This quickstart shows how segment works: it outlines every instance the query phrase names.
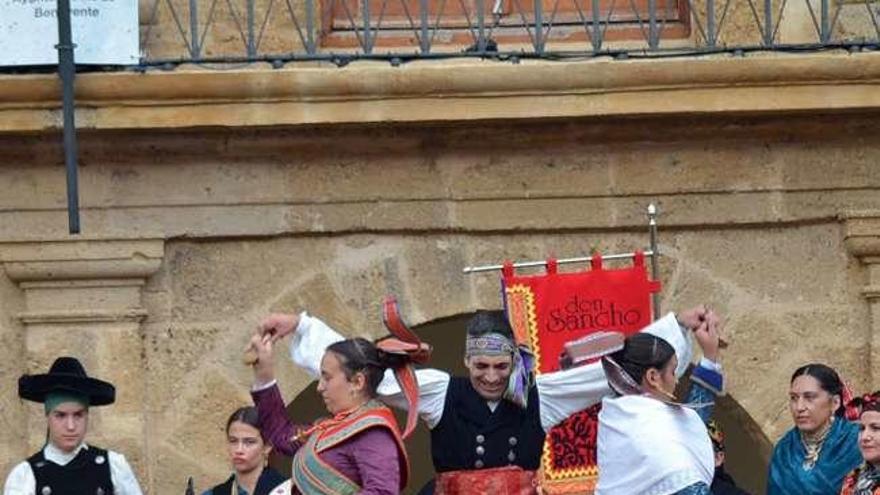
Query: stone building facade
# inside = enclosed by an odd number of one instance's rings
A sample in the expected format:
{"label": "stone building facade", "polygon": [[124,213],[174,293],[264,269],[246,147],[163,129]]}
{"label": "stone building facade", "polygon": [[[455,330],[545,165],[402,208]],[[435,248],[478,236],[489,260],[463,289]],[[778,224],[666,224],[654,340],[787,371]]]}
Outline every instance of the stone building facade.
{"label": "stone building facade", "polygon": [[[880,53],[839,53],[567,62],[414,62],[401,67],[365,62],[340,68],[315,65],[274,70],[260,66],[220,72],[183,67],[171,72],[81,74],[77,79],[82,235],[67,235],[57,80],[46,74],[0,75],[0,358],[0,422],[0,472],[41,446],[45,433],[40,408],[17,399],[15,376],[45,369],[58,354],[78,355],[91,373],[117,383],[118,403],[92,412],[92,440],[121,450],[131,459],[149,494],[179,493],[189,475],[204,487],[226,476],[222,426],[232,409],[249,401],[250,372],[241,362],[241,350],[258,319],[269,311],[307,309],[350,335],[381,335],[380,301],[387,292],[399,295],[408,320],[443,349],[453,349],[463,336],[454,323],[477,309],[499,307],[497,276],[462,274],[467,265],[642,248],[647,244],[645,206],[659,205],[663,311],[706,302],[727,318],[729,396],[720,414],[749,461],[732,461],[737,475],[755,489],[763,482],[762,464],[773,441],[791,426],[786,394],[790,371],[808,361],[822,361],[839,368],[858,391],[880,387],[880,139]],[[280,380],[289,401],[307,388],[310,379],[290,365],[280,364]],[[450,350],[436,358],[454,366],[459,356]],[[314,399],[305,393],[296,402],[314,410]],[[423,449],[413,459],[423,467],[429,462]]]}

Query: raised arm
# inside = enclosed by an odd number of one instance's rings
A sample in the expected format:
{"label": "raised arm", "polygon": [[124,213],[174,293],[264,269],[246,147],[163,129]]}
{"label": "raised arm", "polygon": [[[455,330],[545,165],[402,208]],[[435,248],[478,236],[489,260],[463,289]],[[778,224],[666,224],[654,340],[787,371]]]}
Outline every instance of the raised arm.
{"label": "raised arm", "polygon": [[265,318],[259,325],[259,334],[263,337],[268,337],[273,344],[287,336],[292,335],[289,346],[290,357],[295,364],[303,369],[313,378],[317,379],[320,374],[320,364],[327,347],[336,342],[344,340],[345,338],[319,319],[310,316],[305,312],[298,314],[288,314],[274,313]]}
{"label": "raised arm", "polygon": [[701,349],[703,356],[691,375],[691,384],[685,402],[694,405],[696,411],[704,422],[708,422],[713,416],[716,397],[724,394],[724,382],[721,367],[719,362],[720,346],[721,320],[714,312],[708,311],[703,321],[693,332],[694,337]]}
{"label": "raised arm", "polygon": [[306,429],[309,425],[296,425],[289,418],[279,389],[276,383],[272,382],[267,388],[257,389],[251,391],[252,398],[257,409],[261,426],[261,433],[272,445],[275,451],[287,456],[293,456],[303,443],[293,440],[295,433]]}
{"label": "raised arm", "polygon": [[[269,335],[274,342],[288,335],[292,335],[289,348],[292,361],[315,378],[319,376],[320,363],[326,348],[337,341],[344,340],[344,337],[320,319],[303,312],[298,315],[292,314],[272,314],[260,324],[260,330],[263,335]],[[421,369],[416,372],[419,388],[419,414],[429,428],[433,428],[441,419],[450,377],[448,373],[434,369]],[[388,370],[377,390],[379,400],[388,405],[405,411],[408,405],[392,372]]]}
{"label": "raised arm", "polygon": [[293,441],[294,434],[298,431],[304,430],[308,425],[295,425],[288,417],[283,399],[274,376],[273,349],[273,339],[268,333],[262,335],[258,333],[251,338],[251,348],[256,351],[257,360],[254,366],[254,385],[251,394],[259,416],[262,434],[272,445],[275,450],[285,455],[292,456],[302,443]]}
{"label": "raised arm", "polygon": [[[539,396],[541,421],[544,429],[548,430],[574,413],[587,408],[599,402],[605,396],[611,394],[601,363],[596,362],[562,371],[537,375],[536,380]],[[692,318],[694,310],[682,312],[681,322],[671,312],[642,330],[662,338],[672,344],[678,358],[679,366],[676,370],[677,377],[683,375],[691,358],[692,347],[688,332],[688,325],[694,325],[694,318],[699,322],[699,316]]]}

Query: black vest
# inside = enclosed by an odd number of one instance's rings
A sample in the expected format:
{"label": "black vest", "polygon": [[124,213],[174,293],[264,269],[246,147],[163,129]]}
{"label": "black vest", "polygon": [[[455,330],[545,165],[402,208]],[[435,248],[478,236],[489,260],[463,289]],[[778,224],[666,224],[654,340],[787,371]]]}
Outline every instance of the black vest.
{"label": "black vest", "polygon": [[485,400],[475,391],[467,377],[452,377],[446,395],[443,415],[440,421],[431,431],[431,446],[433,462],[436,472],[469,469],[492,468],[510,465],[516,465],[528,470],[538,469],[545,434],[540,423],[538,396],[536,387],[530,388],[527,408],[523,409],[506,400],[501,400],[494,412],[490,410]]}
{"label": "black vest", "polygon": [[114,491],[111,479],[108,451],[92,446],[83,449],[66,465],[62,466],[45,459],[42,450],[31,456],[28,460],[36,480],[36,495],[112,495]]}
{"label": "black vest", "polygon": [[[262,472],[257,482],[253,495],[268,495],[273,489],[287,480],[283,475],[266,466]],[[210,493],[213,495],[230,495],[232,492],[233,484],[236,479],[234,474],[223,483],[213,487]]]}

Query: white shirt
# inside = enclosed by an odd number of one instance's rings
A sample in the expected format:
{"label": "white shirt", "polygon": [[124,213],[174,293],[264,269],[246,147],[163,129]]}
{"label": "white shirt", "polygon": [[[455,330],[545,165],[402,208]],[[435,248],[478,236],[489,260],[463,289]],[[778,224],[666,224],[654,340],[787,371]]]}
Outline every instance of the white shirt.
{"label": "white shirt", "polygon": [[599,477],[596,495],[615,495],[625,493],[629,495],[670,495],[698,482],[711,485],[714,474],[714,455],[710,439],[703,421],[696,412],[686,406],[669,404],[650,397],[638,395],[628,395],[615,398],[604,398],[599,416],[597,451]]}
{"label": "white shirt", "polygon": [[[536,376],[542,427],[548,430],[571,415],[600,402],[603,397],[611,394],[601,364],[599,362],[560,371]],[[298,326],[290,342],[291,360],[316,379],[320,373],[320,362],[328,346],[345,338],[322,321],[303,312],[300,316]],[[434,428],[442,418],[450,376],[447,372],[434,369],[421,369],[416,372],[419,388],[419,414],[430,429]],[[691,342],[688,332],[679,326],[674,314],[670,313],[642,330],[662,338],[674,346],[680,365],[676,375],[681,376],[690,360]],[[406,409],[408,405],[391,370],[387,370],[385,376],[377,389],[380,401],[400,409]],[[274,385],[273,381],[265,384],[256,384],[254,389],[259,390]]]}
{"label": "white shirt", "polygon": [[[108,454],[111,479],[115,495],[142,495],[142,491],[130,466],[123,455],[109,450]],[[7,477],[4,487],[3,495],[36,495],[36,481],[30,464],[25,461],[15,466]],[[47,460],[63,466],[71,462],[82,449],[89,449],[88,445],[84,443],[69,453],[64,452],[50,443],[43,448],[43,455]]]}

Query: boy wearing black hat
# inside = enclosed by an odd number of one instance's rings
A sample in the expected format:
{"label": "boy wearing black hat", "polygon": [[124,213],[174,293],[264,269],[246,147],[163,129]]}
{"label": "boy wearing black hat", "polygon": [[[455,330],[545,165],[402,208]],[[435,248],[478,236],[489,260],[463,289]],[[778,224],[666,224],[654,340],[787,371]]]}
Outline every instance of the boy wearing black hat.
{"label": "boy wearing black hat", "polygon": [[78,360],[71,357],[61,357],[54,362],[47,374],[23,375],[19,380],[19,396],[24,399],[44,404],[47,421],[47,439],[45,447],[23,462],[15,466],[6,479],[3,495],[143,495],[130,466],[121,454],[85,444],[84,440],[88,427],[88,407],[112,404],[115,399],[115,387],[111,384],[88,376]]}

